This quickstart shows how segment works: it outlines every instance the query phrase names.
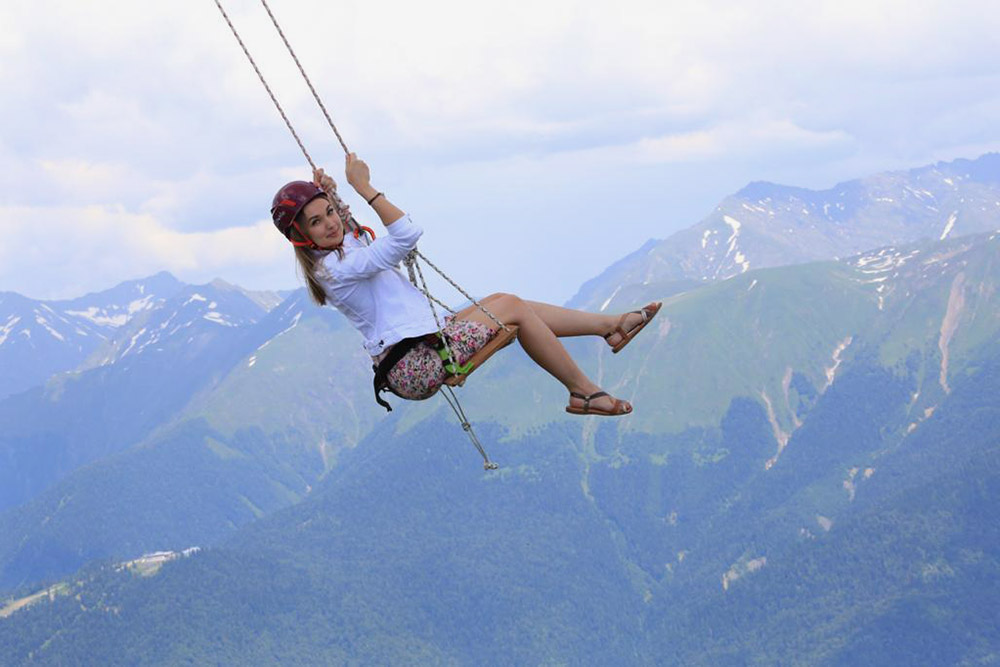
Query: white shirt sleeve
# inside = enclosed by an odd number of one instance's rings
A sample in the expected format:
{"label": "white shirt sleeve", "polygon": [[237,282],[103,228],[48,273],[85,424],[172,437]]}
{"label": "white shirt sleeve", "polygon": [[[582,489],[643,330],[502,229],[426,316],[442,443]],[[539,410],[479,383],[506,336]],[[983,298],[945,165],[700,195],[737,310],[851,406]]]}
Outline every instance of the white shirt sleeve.
{"label": "white shirt sleeve", "polygon": [[354,248],[341,259],[333,251],[324,258],[325,266],[335,280],[346,282],[368,278],[384,270],[395,268],[416,245],[423,232],[422,228],[412,222],[408,215],[404,216],[386,227],[387,234],[379,237],[371,245]]}

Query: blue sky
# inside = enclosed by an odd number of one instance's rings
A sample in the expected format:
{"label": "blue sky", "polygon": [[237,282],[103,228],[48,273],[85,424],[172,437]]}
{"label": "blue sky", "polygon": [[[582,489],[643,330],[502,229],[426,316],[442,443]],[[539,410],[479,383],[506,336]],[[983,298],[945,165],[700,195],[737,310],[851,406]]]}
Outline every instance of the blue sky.
{"label": "blue sky", "polygon": [[[476,294],[507,290],[534,299],[564,302],[585,281],[650,238],[662,238],[703,218],[721,198],[755,179],[821,189],[861,175],[1000,150],[1000,8],[994,0],[836,0],[675,2],[671,0],[446,2],[270,0],[351,149],[371,164],[374,183],[426,228],[421,250]],[[219,277],[257,290],[297,286],[291,252],[269,223],[267,208],[278,185],[309,174],[304,160],[211,0],[146,3],[118,0],[6,0],[0,7],[0,168],[0,288],[39,298],[66,298],[166,269],[193,284]],[[317,161],[340,176],[344,156],[256,0],[231,0],[224,3]],[[361,221],[374,222],[363,201],[348,198]]]}

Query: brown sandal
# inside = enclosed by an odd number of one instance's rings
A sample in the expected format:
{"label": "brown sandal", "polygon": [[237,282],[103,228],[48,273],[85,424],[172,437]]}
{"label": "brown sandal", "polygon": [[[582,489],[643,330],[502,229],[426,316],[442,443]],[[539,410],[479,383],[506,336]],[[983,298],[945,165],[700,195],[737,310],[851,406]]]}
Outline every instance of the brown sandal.
{"label": "brown sandal", "polygon": [[[631,311],[622,315],[617,324],[615,330],[603,336],[607,341],[612,335],[617,334],[621,335],[621,340],[613,346],[612,352],[617,354],[653,319],[662,306],[662,302],[654,302],[637,311]],[[630,314],[638,314],[642,316],[642,321],[626,333],[623,327],[627,317]]]}
{"label": "brown sandal", "polygon": [[611,397],[606,392],[600,391],[589,395],[583,395],[576,392],[570,392],[571,397],[583,400],[584,404],[582,408],[575,407],[570,405],[565,408],[567,413],[581,415],[618,416],[632,413],[632,407],[620,399],[614,398],[614,403],[610,411],[599,408],[592,408],[589,402],[593,399],[605,396]]}

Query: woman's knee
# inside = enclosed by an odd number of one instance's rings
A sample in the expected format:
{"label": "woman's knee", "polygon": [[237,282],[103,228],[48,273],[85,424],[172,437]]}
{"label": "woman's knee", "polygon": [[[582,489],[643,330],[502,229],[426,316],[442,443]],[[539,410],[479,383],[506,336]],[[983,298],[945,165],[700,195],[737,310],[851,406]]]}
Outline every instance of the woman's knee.
{"label": "woman's knee", "polygon": [[497,311],[501,311],[509,317],[516,317],[525,314],[529,309],[527,303],[517,296],[513,294],[505,293],[495,293],[483,299],[483,303],[489,302],[490,307]]}

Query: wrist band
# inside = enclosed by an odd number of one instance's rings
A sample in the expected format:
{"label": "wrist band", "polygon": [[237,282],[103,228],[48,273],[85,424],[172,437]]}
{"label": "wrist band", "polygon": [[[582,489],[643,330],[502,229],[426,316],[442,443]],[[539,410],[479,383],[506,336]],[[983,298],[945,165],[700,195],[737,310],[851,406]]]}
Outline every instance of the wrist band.
{"label": "wrist band", "polygon": [[371,199],[367,200],[368,205],[372,205],[373,203],[378,197],[383,196],[383,192],[377,192]]}

